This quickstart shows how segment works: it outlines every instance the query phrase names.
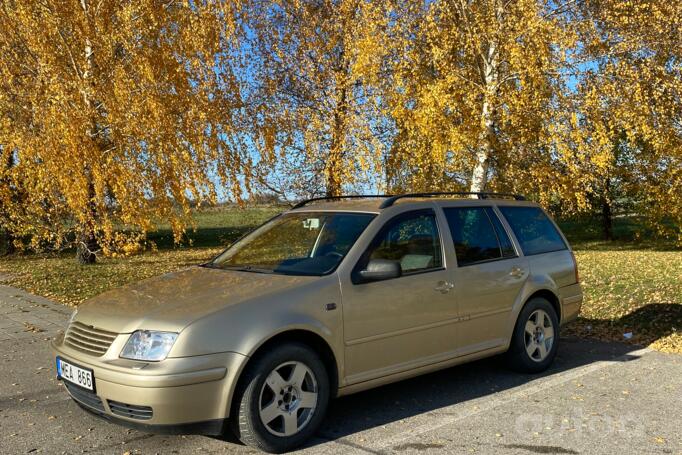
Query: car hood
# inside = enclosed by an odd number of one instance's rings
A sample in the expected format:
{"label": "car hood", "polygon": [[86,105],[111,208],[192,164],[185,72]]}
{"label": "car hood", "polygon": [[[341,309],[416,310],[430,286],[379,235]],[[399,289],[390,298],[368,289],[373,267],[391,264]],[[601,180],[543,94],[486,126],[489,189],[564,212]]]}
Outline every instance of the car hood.
{"label": "car hood", "polygon": [[193,321],[227,307],[280,292],[318,279],[317,277],[268,274],[223,270],[197,266],[145,280],[141,282],[106,292],[85,302],[78,307],[77,321],[102,329],[118,333],[129,333],[139,329],[179,331]]}

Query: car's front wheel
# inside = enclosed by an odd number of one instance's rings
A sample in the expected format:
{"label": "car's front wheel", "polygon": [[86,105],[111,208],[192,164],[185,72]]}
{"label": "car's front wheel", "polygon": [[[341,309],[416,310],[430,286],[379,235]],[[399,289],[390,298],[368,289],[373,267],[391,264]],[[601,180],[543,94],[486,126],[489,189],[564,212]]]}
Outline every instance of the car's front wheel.
{"label": "car's front wheel", "polygon": [[543,371],[549,367],[555,358],[558,346],[559,336],[559,323],[557,313],[549,301],[540,297],[536,297],[527,302],[518,317],[507,358],[510,367],[520,372],[537,373]]}
{"label": "car's front wheel", "polygon": [[243,443],[266,452],[279,453],[290,450],[304,443],[318,428],[326,411],[330,395],[328,375],[324,365],[315,351],[301,343],[287,343],[259,356],[248,366],[241,379],[235,392],[232,419],[234,432]]}

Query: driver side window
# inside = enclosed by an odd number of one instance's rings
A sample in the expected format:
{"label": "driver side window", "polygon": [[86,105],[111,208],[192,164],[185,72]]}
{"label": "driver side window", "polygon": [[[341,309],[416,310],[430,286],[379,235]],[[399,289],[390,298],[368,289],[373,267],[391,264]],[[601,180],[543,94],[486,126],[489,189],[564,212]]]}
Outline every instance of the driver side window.
{"label": "driver side window", "polygon": [[431,209],[407,214],[390,221],[381,231],[370,247],[365,257],[367,261],[374,259],[386,259],[400,262],[403,273],[407,274],[432,269],[442,268],[442,257],[440,240],[435,216]]}

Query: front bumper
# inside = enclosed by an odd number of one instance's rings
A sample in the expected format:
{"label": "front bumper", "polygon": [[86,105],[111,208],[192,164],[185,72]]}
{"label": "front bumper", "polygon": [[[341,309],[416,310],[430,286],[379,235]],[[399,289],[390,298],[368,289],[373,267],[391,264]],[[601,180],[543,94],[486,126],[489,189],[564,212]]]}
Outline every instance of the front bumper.
{"label": "front bumper", "polygon": [[169,358],[161,362],[143,362],[120,359],[116,356],[94,357],[71,348],[63,343],[60,336],[51,345],[55,356],[92,370],[95,378],[96,393],[89,392],[69,383],[67,389],[72,398],[82,407],[98,415],[119,423],[153,432],[176,432],[174,428],[202,428],[204,423],[209,423],[207,433],[229,416],[231,397],[238,374],[248,357],[232,352],[181,358]]}

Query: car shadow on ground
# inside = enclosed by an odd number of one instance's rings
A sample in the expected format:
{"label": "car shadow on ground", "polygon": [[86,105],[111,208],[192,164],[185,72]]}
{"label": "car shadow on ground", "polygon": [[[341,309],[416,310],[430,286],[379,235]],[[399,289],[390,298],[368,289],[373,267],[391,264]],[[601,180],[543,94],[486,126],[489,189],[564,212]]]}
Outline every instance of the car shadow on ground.
{"label": "car shadow on ground", "polygon": [[[518,387],[537,380],[601,361],[635,361],[639,356],[628,354],[642,347],[634,345],[593,341],[568,337],[562,338],[555,362],[545,373],[533,375],[516,373],[506,367],[503,357],[497,356],[461,365],[333,400],[323,426],[305,447],[310,447],[414,416]],[[221,440],[241,444],[227,432]]]}
{"label": "car shadow on ground", "polygon": [[630,335],[632,344],[648,345],[679,331],[679,327],[682,327],[682,303],[666,302],[660,303],[650,303],[642,306],[615,320],[601,319],[580,318],[575,322],[566,327],[566,332],[585,338],[596,338],[616,340],[623,339],[625,333]]}
{"label": "car shadow on ground", "polygon": [[562,338],[556,360],[551,368],[544,373],[535,375],[515,373],[506,368],[503,357],[498,356],[458,366],[334,400],[331,404],[328,416],[312,444],[336,439],[379,426],[456,404],[465,402],[527,384],[537,380],[601,361],[617,360],[622,361],[636,360],[638,356],[628,354],[642,347],[620,343],[591,342],[575,338]]}

